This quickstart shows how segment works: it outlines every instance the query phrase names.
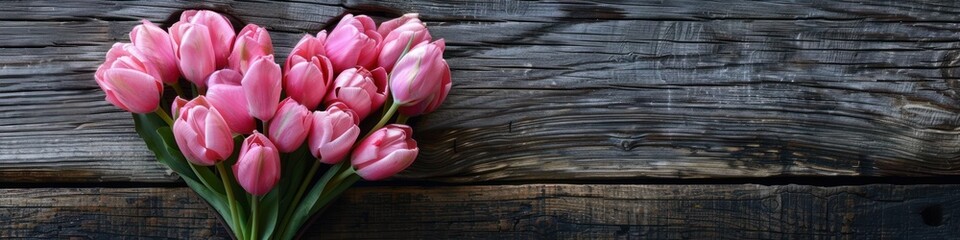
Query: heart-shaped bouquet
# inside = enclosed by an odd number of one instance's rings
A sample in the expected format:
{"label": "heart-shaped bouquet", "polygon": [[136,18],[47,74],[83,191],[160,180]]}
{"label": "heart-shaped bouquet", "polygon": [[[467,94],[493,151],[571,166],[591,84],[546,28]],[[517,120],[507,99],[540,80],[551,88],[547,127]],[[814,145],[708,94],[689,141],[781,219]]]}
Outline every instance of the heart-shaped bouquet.
{"label": "heart-shaped bouquet", "polygon": [[[450,69],[442,55],[445,47],[444,40],[433,41],[425,25],[416,14],[407,14],[377,26],[372,17],[346,14],[329,33],[322,31],[315,36],[305,35],[290,52],[282,67],[276,61],[270,36],[265,28],[250,23],[237,33],[229,19],[213,11],[189,9],[166,31],[146,20],[130,32],[130,43],[117,43],[108,51],[105,61],[96,71],[95,78],[110,103],[132,113],[137,131],[160,162],[179,174],[186,183],[218,212],[237,239],[292,239],[311,216],[317,213],[359,179],[378,180],[390,177],[408,167],[417,157],[418,149],[409,126],[404,125],[408,118],[434,111],[444,100],[451,87]],[[164,89],[173,89],[176,96],[170,93],[164,96]]]}

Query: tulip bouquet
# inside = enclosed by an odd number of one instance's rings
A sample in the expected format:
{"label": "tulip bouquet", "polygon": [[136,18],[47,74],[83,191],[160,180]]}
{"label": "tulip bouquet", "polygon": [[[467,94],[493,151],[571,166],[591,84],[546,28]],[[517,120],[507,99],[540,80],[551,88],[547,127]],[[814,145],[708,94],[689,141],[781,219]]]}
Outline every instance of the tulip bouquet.
{"label": "tulip bouquet", "polygon": [[[305,35],[292,50],[281,68],[274,58],[274,50],[268,30],[250,23],[237,33],[228,19],[214,11],[184,11],[179,20],[165,31],[147,20],[130,31],[130,43],[117,43],[107,52],[105,62],[96,70],[95,78],[110,103],[133,114],[136,130],[159,161],[174,171],[219,213],[237,239],[289,239],[295,237],[303,224],[359,179],[378,180],[390,177],[408,167],[416,158],[418,149],[409,126],[404,125],[408,118],[434,111],[442,103],[451,87],[450,69],[442,56],[445,45],[443,39],[434,41],[417,14],[409,14],[377,25],[371,17],[347,15],[328,33],[322,30],[315,36]],[[164,94],[165,87],[174,90],[176,96]]]}

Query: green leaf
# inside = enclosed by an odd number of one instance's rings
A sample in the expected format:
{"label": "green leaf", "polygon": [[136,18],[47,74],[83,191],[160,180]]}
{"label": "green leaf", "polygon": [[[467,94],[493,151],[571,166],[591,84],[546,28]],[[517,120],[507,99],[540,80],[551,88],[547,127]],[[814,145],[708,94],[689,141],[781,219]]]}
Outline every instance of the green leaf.
{"label": "green leaf", "polygon": [[348,163],[345,168],[341,168],[330,184],[324,190],[317,201],[310,209],[307,214],[311,216],[317,213],[330,202],[338,197],[343,192],[353,185],[357,181],[361,178],[356,174]]}
{"label": "green leaf", "polygon": [[223,217],[225,222],[231,230],[233,230],[235,235],[240,228],[231,221],[232,217],[229,206],[226,200],[224,195],[216,193],[207,188],[201,183],[197,181],[190,179],[184,178],[184,179],[188,186],[194,190],[199,196],[205,200]]}
{"label": "green leaf", "polygon": [[280,194],[281,189],[276,187],[270,192],[264,196],[260,202],[260,216],[263,221],[260,222],[261,226],[258,227],[263,230],[261,239],[266,240],[270,239],[276,228],[278,221],[280,206],[279,208]]}
{"label": "green leaf", "polygon": [[183,178],[189,178],[194,180],[198,180],[196,175],[189,169],[188,163],[180,152],[174,149],[168,148],[163,135],[158,132],[161,128],[165,128],[169,130],[169,126],[160,117],[155,114],[133,114],[135,123],[135,129],[151,151],[156,155],[158,161],[166,165]]}
{"label": "green leaf", "polygon": [[311,155],[307,154],[309,148],[305,145],[299,148],[284,159],[281,164],[281,177],[277,187],[280,189],[279,198],[280,209],[287,209],[291,205],[298,190],[303,181],[310,181],[313,179],[305,179],[309,165],[312,161],[316,161]]}

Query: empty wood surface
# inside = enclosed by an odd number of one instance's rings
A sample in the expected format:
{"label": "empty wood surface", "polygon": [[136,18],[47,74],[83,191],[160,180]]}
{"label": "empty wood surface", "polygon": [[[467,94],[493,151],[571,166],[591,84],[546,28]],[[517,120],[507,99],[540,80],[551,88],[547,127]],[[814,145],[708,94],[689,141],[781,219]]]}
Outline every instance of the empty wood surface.
{"label": "empty wood surface", "polygon": [[936,176],[960,174],[960,13],[960,2],[894,1],[849,2],[845,1],[629,1],[624,3],[495,1],[350,1],[319,3],[301,2],[220,1],[201,3],[155,1],[69,1],[6,1],[0,11],[0,180],[7,182],[85,181],[100,182],[169,182],[177,179],[154,161],[134,132],[131,117],[106,103],[91,75],[114,41],[128,41],[127,32],[143,18],[168,26],[183,9],[214,9],[230,15],[237,24],[256,23],[270,29],[280,60],[304,33],[316,33],[343,13],[369,14],[381,20],[408,12],[420,12],[435,37],[448,40],[446,56],[453,70],[454,87],[440,111],[414,121],[422,157],[402,176],[440,181],[535,180],[805,176]]}
{"label": "empty wood surface", "polygon": [[[305,235],[307,239],[474,239],[555,239],[560,238],[609,239],[863,239],[952,239],[960,235],[960,185],[917,185],[913,186],[875,185],[834,187],[738,185],[571,185],[531,184],[500,186],[393,187],[358,187],[350,190],[311,226]],[[0,189],[0,206],[19,205],[15,208],[0,207],[0,237],[70,238],[77,237],[90,239],[153,238],[205,239],[228,237],[211,210],[187,188],[44,188],[40,189]]]}

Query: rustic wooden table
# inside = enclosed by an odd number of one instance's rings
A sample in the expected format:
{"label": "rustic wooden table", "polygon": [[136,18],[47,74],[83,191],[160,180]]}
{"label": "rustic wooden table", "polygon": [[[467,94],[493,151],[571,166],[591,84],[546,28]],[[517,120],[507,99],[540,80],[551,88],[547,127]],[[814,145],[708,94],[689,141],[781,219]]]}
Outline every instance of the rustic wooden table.
{"label": "rustic wooden table", "polygon": [[205,3],[152,1],[4,1],[0,10],[0,238],[227,238],[215,215],[173,174],[157,163],[133,130],[131,117],[105,102],[91,75],[113,42],[128,41],[127,32],[143,18],[168,26],[183,9],[210,8],[269,28],[281,60],[304,33],[315,33],[343,13],[367,14],[382,19],[419,11],[435,37],[447,39],[447,58],[453,70],[454,87],[440,111],[415,121],[422,156],[402,177],[392,181],[361,184],[348,192],[309,229],[309,238],[727,238],[960,239],[960,180],[960,135],[960,2],[952,1],[689,1],[628,1],[623,3],[499,1],[379,1],[305,2],[217,1]]}

